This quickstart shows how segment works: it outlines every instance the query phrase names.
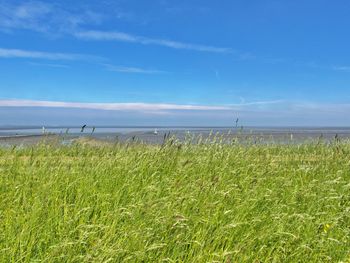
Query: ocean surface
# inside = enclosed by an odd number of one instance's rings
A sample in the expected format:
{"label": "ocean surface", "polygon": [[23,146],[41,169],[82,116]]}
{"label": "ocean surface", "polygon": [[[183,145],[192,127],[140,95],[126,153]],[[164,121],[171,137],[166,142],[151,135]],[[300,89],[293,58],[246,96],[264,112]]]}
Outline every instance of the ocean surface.
{"label": "ocean surface", "polygon": [[350,127],[147,127],[143,126],[137,127],[93,127],[89,126],[83,127],[24,127],[6,127],[4,126],[0,128],[0,145],[32,144],[38,142],[44,137],[54,136],[64,142],[68,142],[81,137],[91,137],[102,140],[111,141],[136,141],[157,144],[164,142],[164,138],[175,138],[179,140],[190,140],[194,142],[200,140],[213,139],[214,137],[219,138],[226,142],[234,140],[241,141],[246,141],[258,143],[298,143],[310,141],[321,140],[329,141],[337,139],[343,140],[350,139]]}

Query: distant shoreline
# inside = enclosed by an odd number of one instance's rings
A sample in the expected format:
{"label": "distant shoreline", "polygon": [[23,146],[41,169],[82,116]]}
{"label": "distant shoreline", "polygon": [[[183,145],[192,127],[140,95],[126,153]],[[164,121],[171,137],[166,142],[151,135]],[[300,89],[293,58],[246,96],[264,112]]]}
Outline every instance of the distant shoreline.
{"label": "distant shoreline", "polygon": [[[350,130],[350,126],[253,126],[243,125],[239,124],[238,126],[233,125],[231,126],[196,126],[166,125],[148,125],[144,126],[140,125],[104,125],[87,125],[86,128],[105,129],[156,129],[154,128],[161,129],[233,129],[231,130],[239,129],[242,127],[246,130],[252,129],[261,130],[316,130]],[[4,125],[0,125],[0,131],[13,130],[35,130],[39,129],[41,130],[43,126],[33,125],[24,126]],[[44,126],[47,129],[79,129],[83,126],[69,125],[60,125],[56,126],[52,125]]]}

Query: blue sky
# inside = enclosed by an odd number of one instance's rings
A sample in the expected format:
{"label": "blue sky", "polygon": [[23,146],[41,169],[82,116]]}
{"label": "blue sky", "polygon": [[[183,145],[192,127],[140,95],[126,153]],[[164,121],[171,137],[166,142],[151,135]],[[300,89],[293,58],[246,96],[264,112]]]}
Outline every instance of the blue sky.
{"label": "blue sky", "polygon": [[1,125],[12,124],[47,124],[54,125],[80,123],[122,125],[231,125],[238,116],[244,125],[286,125],[349,126],[350,92],[349,30],[350,26],[350,2],[343,0],[284,0],[249,1],[237,0],[210,1],[206,0],[165,0],[143,1],[138,0],[64,1],[0,1],[0,107]]}

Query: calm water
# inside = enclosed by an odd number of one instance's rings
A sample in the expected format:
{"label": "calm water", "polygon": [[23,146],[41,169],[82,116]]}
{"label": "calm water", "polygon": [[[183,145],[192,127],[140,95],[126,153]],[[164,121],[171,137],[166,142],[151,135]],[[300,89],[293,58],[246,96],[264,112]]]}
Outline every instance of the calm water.
{"label": "calm water", "polygon": [[41,127],[0,127],[0,144],[5,144],[34,143],[40,139],[42,134],[56,134],[63,140],[72,140],[80,137],[87,136],[93,137],[104,140],[114,141],[118,140],[122,141],[135,140],[142,141],[148,143],[162,143],[165,135],[173,136],[181,140],[191,137],[196,138],[200,135],[204,139],[214,134],[221,136],[225,140],[229,141],[236,138],[258,142],[275,142],[279,143],[294,142],[301,142],[319,139],[330,140],[334,139],[336,136],[341,139],[350,139],[350,127],[273,127],[247,127],[242,129],[233,127],[96,127],[94,130],[93,127],[85,127],[83,131],[80,127],[45,127],[45,130]]}

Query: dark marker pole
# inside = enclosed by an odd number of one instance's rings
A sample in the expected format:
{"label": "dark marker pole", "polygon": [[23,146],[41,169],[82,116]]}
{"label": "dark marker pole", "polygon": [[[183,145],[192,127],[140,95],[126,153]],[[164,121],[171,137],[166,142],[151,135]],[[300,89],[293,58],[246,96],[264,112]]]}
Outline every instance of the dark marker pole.
{"label": "dark marker pole", "polygon": [[83,125],[81,128],[81,133],[84,132],[84,128],[85,129],[87,125]]}

